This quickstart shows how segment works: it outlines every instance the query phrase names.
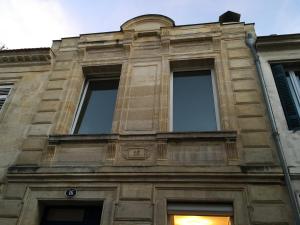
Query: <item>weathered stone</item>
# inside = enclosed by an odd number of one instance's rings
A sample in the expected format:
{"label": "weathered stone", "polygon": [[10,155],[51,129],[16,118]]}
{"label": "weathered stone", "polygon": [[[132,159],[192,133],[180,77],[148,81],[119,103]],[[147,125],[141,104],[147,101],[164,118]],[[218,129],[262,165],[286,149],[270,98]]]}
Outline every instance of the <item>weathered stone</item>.
{"label": "weathered stone", "polygon": [[45,146],[46,142],[46,138],[41,137],[37,138],[31,137],[29,139],[29,137],[25,139],[23,143],[22,150],[43,150]]}
{"label": "weathered stone", "polygon": [[18,217],[21,209],[22,203],[20,200],[9,200],[4,199],[0,200],[0,217]]}
{"label": "weathered stone", "polygon": [[137,199],[141,200],[145,199],[150,200],[152,197],[152,188],[153,188],[151,184],[123,184],[121,187],[121,193],[120,198],[123,199]]}
{"label": "weathered stone", "polygon": [[37,151],[24,151],[19,154],[17,159],[15,163],[17,165],[35,165],[39,163],[41,159],[42,153],[43,152]]}
{"label": "weathered stone", "polygon": [[123,201],[119,203],[116,210],[115,218],[118,220],[135,220],[140,219],[138,220],[146,219],[151,220],[152,218],[152,214],[153,208],[151,203],[150,202],[142,201]]}

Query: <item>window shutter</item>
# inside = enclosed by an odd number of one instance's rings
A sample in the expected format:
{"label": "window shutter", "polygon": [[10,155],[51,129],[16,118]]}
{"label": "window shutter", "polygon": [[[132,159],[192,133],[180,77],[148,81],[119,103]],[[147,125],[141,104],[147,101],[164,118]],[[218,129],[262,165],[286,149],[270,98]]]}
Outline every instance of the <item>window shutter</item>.
{"label": "window shutter", "polygon": [[0,112],[5,102],[5,100],[6,100],[11,89],[12,85],[0,85]]}
{"label": "window shutter", "polygon": [[293,99],[292,94],[287,82],[285,71],[282,65],[281,64],[277,64],[271,66],[275,81],[278,93],[279,93],[280,100],[284,111],[288,126],[290,130],[300,127],[300,120],[295,103]]}

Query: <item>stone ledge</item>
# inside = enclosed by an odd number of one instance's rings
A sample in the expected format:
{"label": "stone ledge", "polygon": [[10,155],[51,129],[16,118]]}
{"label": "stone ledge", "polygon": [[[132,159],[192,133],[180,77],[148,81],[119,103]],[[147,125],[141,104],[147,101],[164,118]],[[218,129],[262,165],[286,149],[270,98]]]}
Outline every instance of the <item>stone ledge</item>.
{"label": "stone ledge", "polygon": [[166,133],[146,134],[132,134],[128,135],[116,134],[105,134],[83,135],[78,134],[68,135],[50,135],[48,140],[50,145],[51,144],[69,143],[76,142],[107,142],[117,140],[151,140],[156,141],[154,140],[161,141],[159,140],[168,141],[185,141],[189,140],[202,141],[236,141],[237,137],[237,131],[214,131],[212,132],[170,132]]}

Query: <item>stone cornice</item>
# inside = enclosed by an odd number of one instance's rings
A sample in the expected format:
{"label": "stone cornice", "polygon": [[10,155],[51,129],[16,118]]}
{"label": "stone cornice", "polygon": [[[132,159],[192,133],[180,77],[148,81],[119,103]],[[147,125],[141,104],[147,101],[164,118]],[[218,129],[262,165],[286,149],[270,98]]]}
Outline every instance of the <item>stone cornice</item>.
{"label": "stone cornice", "polygon": [[259,51],[262,50],[280,50],[291,49],[300,48],[300,34],[288,34],[284,35],[279,35],[261,36],[257,37],[256,46],[256,47]]}
{"label": "stone cornice", "polygon": [[49,48],[33,48],[31,49],[13,49],[0,51],[0,65],[15,65],[13,66],[28,64],[49,64],[51,61],[51,49]]}
{"label": "stone cornice", "polygon": [[148,168],[139,168],[135,167],[130,170],[130,169],[119,168],[119,171],[114,170],[110,167],[90,167],[86,166],[82,167],[75,166],[63,167],[41,167],[19,166],[13,166],[8,169],[7,179],[11,182],[34,182],[45,183],[52,182],[50,183],[61,182],[76,182],[80,181],[89,182],[98,182],[110,180],[110,182],[129,181],[135,182],[139,181],[146,182],[165,182],[170,183],[175,182],[184,183],[188,182],[215,183],[243,183],[247,182],[254,183],[272,183],[283,184],[283,175],[279,168],[271,172],[270,171],[266,172],[266,171],[250,173],[244,173],[237,170],[218,172],[198,172],[184,171],[178,172],[175,167],[168,167],[169,171],[164,171],[165,167],[156,167],[157,171],[144,171]]}

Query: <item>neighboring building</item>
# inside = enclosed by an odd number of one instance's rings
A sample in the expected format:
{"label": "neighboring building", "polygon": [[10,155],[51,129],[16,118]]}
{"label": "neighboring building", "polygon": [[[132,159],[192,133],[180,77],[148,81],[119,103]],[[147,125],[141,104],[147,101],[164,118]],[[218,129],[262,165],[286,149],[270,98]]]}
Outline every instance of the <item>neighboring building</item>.
{"label": "neighboring building", "polygon": [[298,197],[298,202],[300,199],[300,120],[300,34],[291,34],[287,35],[275,35],[258,37],[256,45],[262,69],[262,73],[265,81],[275,121],[283,151],[289,171],[295,193]]}
{"label": "neighboring building", "polygon": [[284,224],[294,224],[290,204],[264,104],[254,62],[250,51],[245,42],[246,32],[254,32],[253,24],[239,22],[228,14],[220,18],[222,22],[176,26],[170,18],[159,15],[146,15],[134,18],[123,24],[120,31],[90,34],[54,41],[52,48],[10,50],[0,51],[0,99],[1,103],[0,124],[0,162],[1,170],[0,225],[55,225],[59,224],[78,225],[96,224],[109,225],[180,225],[192,223],[217,225]]}

